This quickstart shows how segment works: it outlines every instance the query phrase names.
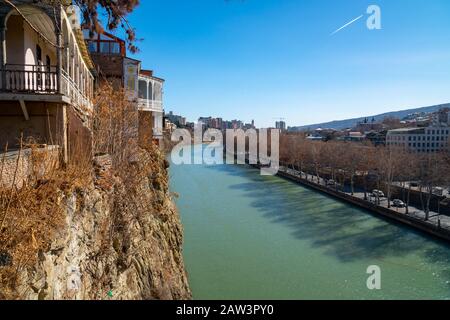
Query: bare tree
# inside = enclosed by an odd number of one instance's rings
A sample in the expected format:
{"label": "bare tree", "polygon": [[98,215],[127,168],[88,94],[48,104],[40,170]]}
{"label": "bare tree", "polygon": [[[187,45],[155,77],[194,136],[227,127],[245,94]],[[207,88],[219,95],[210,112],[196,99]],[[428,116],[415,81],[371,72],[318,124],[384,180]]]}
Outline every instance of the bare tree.
{"label": "bare tree", "polygon": [[388,208],[392,207],[391,206],[392,189],[395,178],[398,177],[401,165],[402,165],[402,156],[406,151],[402,148],[396,148],[392,146],[387,147],[379,147],[379,163],[378,167],[380,171],[382,179],[384,183],[386,189],[387,203]]}
{"label": "bare tree", "polygon": [[433,196],[434,188],[440,186],[445,185],[448,181],[448,172],[449,168],[448,157],[446,154],[440,153],[428,153],[421,156],[419,160],[419,177],[421,189],[425,188],[425,202],[423,202],[422,195],[422,191],[421,193],[422,205],[425,212],[425,220],[429,220],[430,206],[431,200]]}

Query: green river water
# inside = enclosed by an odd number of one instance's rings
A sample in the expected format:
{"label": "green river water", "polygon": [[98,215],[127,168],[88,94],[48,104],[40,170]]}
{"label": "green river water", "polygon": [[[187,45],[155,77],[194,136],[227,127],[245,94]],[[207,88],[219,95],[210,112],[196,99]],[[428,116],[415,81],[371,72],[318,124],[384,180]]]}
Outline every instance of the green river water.
{"label": "green river water", "polygon": [[[261,176],[258,170],[244,166],[230,165],[207,166],[203,165],[172,165],[170,169],[171,190],[180,196],[176,200],[184,228],[184,258],[194,299],[450,299],[450,245],[408,228],[376,217],[367,211],[357,208],[278,177]],[[368,290],[366,283],[369,276],[366,272],[369,265],[378,265],[381,269],[381,290]]]}

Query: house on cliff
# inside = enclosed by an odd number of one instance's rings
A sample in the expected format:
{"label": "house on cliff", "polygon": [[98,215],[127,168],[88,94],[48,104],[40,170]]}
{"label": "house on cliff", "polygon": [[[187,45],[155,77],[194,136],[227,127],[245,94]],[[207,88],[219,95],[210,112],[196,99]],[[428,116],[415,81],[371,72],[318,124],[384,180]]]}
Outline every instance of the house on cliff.
{"label": "house on cliff", "polygon": [[31,0],[11,1],[12,5],[5,2],[0,3],[0,147],[4,148],[7,143],[9,150],[20,147],[20,136],[26,141],[31,136],[37,143],[58,145],[62,153],[63,161],[69,161],[71,144],[78,139],[89,139],[90,132],[88,128],[93,106],[92,102],[94,87],[93,63],[86,46],[77,16],[72,6],[60,5],[51,5]]}
{"label": "house on cliff", "polygon": [[107,32],[97,33],[92,35],[88,30],[84,30],[84,36],[91,56],[99,76],[99,81],[106,80],[118,89],[122,88],[126,90],[129,97],[136,105],[139,115],[139,140],[141,145],[146,145],[153,142],[158,145],[161,143],[163,134],[163,88],[164,80],[153,75],[153,71],[149,70],[143,70],[140,61],[127,57],[126,46],[125,41]]}

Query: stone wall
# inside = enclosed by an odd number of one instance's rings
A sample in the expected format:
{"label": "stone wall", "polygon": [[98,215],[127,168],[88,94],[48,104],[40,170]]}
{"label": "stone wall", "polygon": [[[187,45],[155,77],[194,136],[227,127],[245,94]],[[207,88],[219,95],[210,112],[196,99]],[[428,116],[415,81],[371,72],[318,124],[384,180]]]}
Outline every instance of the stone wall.
{"label": "stone wall", "polygon": [[8,102],[2,101],[0,111],[0,150],[4,150],[8,143],[8,150],[12,150],[17,149],[20,145],[20,138],[23,133],[23,142],[31,139],[35,142],[43,144],[63,145],[63,117],[62,106],[56,103],[34,102],[26,102],[27,111],[30,119],[26,121],[20,105],[18,101],[14,101]]}
{"label": "stone wall", "polygon": [[29,149],[24,149],[20,151],[14,151],[0,154],[0,188],[10,188],[15,185],[19,189],[26,180],[32,177],[39,179],[44,176],[59,165],[60,150],[58,146],[46,146],[41,148]]}

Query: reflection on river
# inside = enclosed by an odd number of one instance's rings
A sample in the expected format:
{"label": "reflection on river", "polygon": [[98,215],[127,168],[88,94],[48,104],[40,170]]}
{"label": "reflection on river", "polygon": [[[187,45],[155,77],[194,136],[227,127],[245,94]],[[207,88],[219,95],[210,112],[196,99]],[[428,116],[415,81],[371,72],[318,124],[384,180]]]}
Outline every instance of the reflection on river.
{"label": "reflection on river", "polygon": [[[195,299],[426,299],[450,299],[450,246],[406,227],[378,218],[365,211],[277,177],[261,176],[257,170],[235,165],[206,166],[202,165],[172,165],[170,170],[172,191],[178,193],[177,205],[183,222],[185,239],[184,250],[185,261],[193,294]],[[381,290],[368,290],[366,284],[368,276],[366,272],[369,265],[378,265],[381,269]]]}

